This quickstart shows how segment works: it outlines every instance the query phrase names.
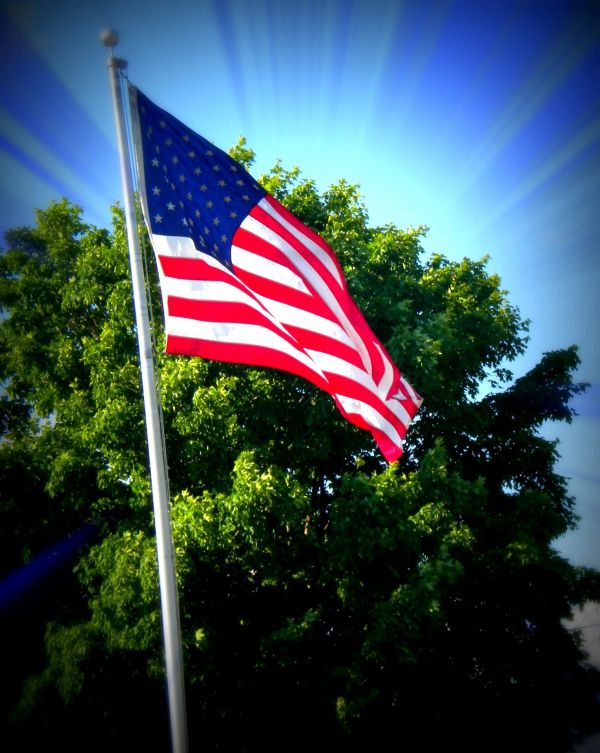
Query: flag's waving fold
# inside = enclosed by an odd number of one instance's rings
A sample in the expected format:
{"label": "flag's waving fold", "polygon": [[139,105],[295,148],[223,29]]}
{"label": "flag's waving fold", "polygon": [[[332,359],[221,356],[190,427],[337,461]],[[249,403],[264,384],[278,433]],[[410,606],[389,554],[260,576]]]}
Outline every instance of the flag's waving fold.
{"label": "flag's waving fold", "polygon": [[129,87],[136,157],[144,213],[157,259],[163,300],[168,352],[281,369],[297,374],[331,394],[342,414],[353,424],[369,430],[389,463],[401,456],[403,437],[422,400],[401,375],[349,295],[342,270],[329,246],[265,191],[240,164],[147,99],[139,90]]}

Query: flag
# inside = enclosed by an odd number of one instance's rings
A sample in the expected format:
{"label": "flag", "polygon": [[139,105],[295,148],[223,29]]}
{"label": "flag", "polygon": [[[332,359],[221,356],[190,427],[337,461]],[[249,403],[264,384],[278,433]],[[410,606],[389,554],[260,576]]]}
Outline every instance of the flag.
{"label": "flag", "polygon": [[402,454],[402,441],[422,399],[400,373],[352,300],[341,268],[329,246],[270,195],[235,160],[150,101],[141,91],[129,86],[135,152],[143,211],[157,260],[164,310],[167,353],[280,369],[299,375],[330,394],[345,419],[371,433],[388,463]]}

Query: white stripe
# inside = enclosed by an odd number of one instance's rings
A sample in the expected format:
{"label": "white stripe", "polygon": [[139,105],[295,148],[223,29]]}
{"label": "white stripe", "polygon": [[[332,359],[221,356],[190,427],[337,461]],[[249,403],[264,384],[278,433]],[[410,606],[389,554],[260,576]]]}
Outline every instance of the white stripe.
{"label": "white stripe", "polygon": [[302,351],[298,350],[286,340],[267,328],[258,325],[242,323],[206,322],[173,316],[169,318],[169,334],[184,337],[215,342],[220,342],[233,345],[240,344],[254,346],[260,346],[285,353],[312,371],[320,377],[325,378],[323,374],[315,363]]}
{"label": "white stripe", "polygon": [[386,356],[378,342],[374,342],[375,347],[379,353],[384,365],[384,373],[378,385],[379,392],[387,397],[393,382],[394,376],[394,370],[391,362]]}
{"label": "white stripe", "polygon": [[[157,255],[178,258],[192,258],[215,261],[210,256],[197,250],[191,238],[179,236],[170,236],[153,233],[151,236],[152,244]],[[217,262],[219,268],[223,266]]]}
{"label": "white stripe", "polygon": [[387,436],[394,445],[402,448],[402,439],[392,424],[370,405],[359,400],[336,394],[336,397],[346,412],[350,414],[358,414],[371,426],[376,428]]}
{"label": "white stripe", "polygon": [[372,367],[369,355],[364,343],[331,291],[322,278],[310,264],[291,245],[275,232],[251,216],[247,216],[240,226],[278,248],[290,261],[298,271],[314,288],[319,296],[332,312],[351,339],[363,362],[367,371],[371,373]]}
{"label": "white stripe", "polygon": [[167,276],[165,284],[167,285],[169,295],[194,300],[214,301],[223,302],[239,302],[253,304],[256,308],[260,309],[260,305],[249,294],[228,282],[222,281],[194,280],[180,279]]}
{"label": "white stripe", "polygon": [[299,240],[302,244],[308,250],[328,269],[330,273],[336,280],[342,289],[344,289],[344,282],[340,275],[338,268],[329,254],[306,234],[300,231],[287,221],[265,197],[257,205],[266,212]]}
{"label": "white stripe", "polygon": [[371,376],[361,369],[351,363],[332,354],[314,350],[307,350],[307,352],[313,360],[318,361],[322,367],[324,371],[343,376],[361,384],[380,399],[376,386]]}
{"label": "white stripe", "polygon": [[293,288],[309,295],[310,293],[302,279],[291,270],[285,266],[256,254],[238,246],[232,245],[231,252],[232,263],[237,268],[262,277],[274,282]]}

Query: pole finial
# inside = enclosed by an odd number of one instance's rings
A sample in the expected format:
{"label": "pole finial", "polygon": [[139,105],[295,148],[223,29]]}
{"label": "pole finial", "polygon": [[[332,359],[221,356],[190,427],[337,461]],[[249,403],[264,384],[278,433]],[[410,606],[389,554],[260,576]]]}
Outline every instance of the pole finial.
{"label": "pole finial", "polygon": [[113,29],[106,28],[101,31],[100,36],[100,40],[106,47],[111,48],[115,47],[119,41],[119,36],[118,32]]}

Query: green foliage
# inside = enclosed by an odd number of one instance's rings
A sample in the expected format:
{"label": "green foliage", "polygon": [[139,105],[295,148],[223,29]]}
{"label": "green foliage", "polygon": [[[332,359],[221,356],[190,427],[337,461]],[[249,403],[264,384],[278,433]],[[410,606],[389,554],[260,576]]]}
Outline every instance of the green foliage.
{"label": "green foliage", "polygon": [[[597,726],[598,673],[585,664],[578,636],[562,625],[576,605],[600,597],[599,574],[575,568],[556,553],[552,542],[577,522],[564,479],[554,472],[558,446],[538,434],[544,421],[572,419],[570,399],[586,387],[572,380],[579,362],[576,348],[547,353],[530,372],[513,381],[508,365],[525,350],[527,328],[485,259],[454,262],[438,255],[425,260],[420,243],[426,229],[371,228],[357,187],[341,181],[321,195],[311,181],[278,163],[261,183],[334,246],[358,305],[405,375],[426,398],[399,462],[387,467],[367,434],[343,421],[329,397],[291,374],[157,354],[167,448],[192,750],[303,750],[319,734],[323,747],[346,750],[379,749],[390,734],[407,748],[480,750],[480,730],[493,750],[563,750]],[[4,386],[0,413],[1,567],[6,574],[89,519],[102,520],[100,538],[82,551],[63,598],[34,614],[32,637],[47,651],[27,662],[28,681],[15,669],[1,701],[14,709],[12,727],[22,747],[38,739],[60,741],[62,750],[81,750],[80,732],[96,736],[85,749],[165,749],[165,705],[156,561],[137,350],[122,214],[115,207],[112,233],[86,225],[78,208],[64,201],[37,213],[36,227],[11,230],[0,263],[0,378]],[[154,338],[163,342],[156,277],[150,264]],[[255,157],[242,138],[231,153],[247,166]]]}

